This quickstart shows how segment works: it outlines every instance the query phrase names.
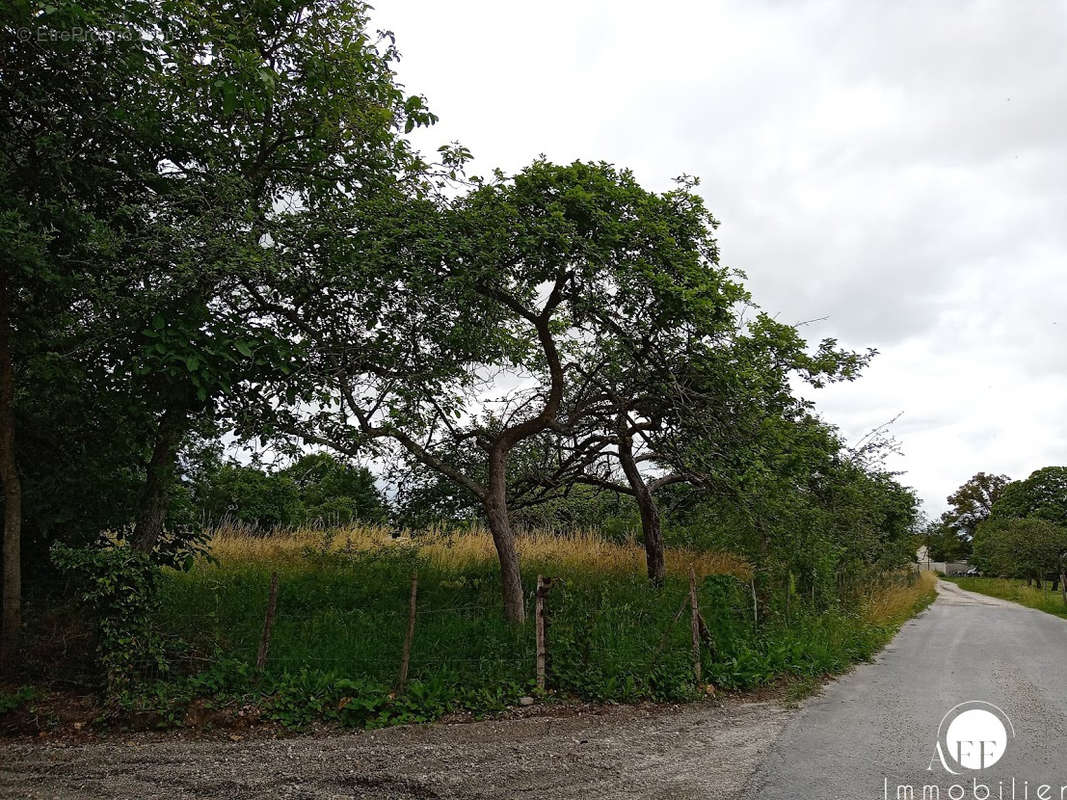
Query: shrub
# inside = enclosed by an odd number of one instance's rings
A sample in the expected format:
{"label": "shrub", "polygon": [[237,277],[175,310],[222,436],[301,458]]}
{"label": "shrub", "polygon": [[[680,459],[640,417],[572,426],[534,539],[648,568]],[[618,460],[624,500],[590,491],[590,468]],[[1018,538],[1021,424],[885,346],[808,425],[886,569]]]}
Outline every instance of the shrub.
{"label": "shrub", "polygon": [[34,687],[30,686],[23,686],[13,692],[8,692],[0,691],[0,716],[17,710],[27,703],[37,698],[38,694]]}
{"label": "shrub", "polygon": [[62,571],[73,576],[78,587],[79,599],[90,612],[97,629],[99,661],[105,676],[109,693],[118,693],[139,675],[149,671],[165,673],[168,666],[162,637],[153,622],[158,606],[157,582],[158,568],[149,555],[135,551],[124,543],[103,547],[73,548],[56,542],[51,549],[53,563]]}

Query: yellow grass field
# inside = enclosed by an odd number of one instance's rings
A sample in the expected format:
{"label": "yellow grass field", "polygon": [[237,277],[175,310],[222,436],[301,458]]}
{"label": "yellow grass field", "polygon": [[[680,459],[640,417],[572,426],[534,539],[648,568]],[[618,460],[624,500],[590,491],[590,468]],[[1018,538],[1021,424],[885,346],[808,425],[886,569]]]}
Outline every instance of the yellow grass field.
{"label": "yellow grass field", "polygon": [[865,598],[863,607],[865,616],[870,622],[878,624],[899,624],[912,616],[920,603],[932,601],[936,595],[936,574],[929,572],[920,572],[913,585],[885,585],[873,587]]}
{"label": "yellow grass field", "polygon": [[[487,530],[477,528],[457,531],[431,530],[412,538],[394,538],[386,527],[358,525],[329,531],[307,528],[271,534],[256,533],[238,528],[220,528],[211,539],[211,553],[223,562],[284,562],[294,560],[308,548],[365,551],[387,548],[408,548],[417,551],[420,557],[443,570],[460,572],[471,568],[496,566],[497,557],[492,538]],[[565,570],[588,570],[593,567],[600,572],[614,574],[642,574],[645,569],[645,553],[642,545],[635,540],[618,543],[606,540],[592,532],[578,531],[564,536],[538,532],[523,533],[519,537],[519,552],[524,563]],[[683,576],[692,565],[698,577],[717,574],[730,574],[747,581],[751,574],[750,565],[732,554],[666,548],[666,561],[669,574]]]}

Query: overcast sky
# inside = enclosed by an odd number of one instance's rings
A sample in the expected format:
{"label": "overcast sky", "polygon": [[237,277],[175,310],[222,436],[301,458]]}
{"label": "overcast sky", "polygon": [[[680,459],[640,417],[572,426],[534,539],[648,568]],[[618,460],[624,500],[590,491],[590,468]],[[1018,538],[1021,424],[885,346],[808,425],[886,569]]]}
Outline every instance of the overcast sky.
{"label": "overcast sky", "polygon": [[829,318],[803,328],[810,339],[833,335],[850,348],[875,347],[882,353],[860,381],[815,394],[821,414],[852,439],[902,412],[894,431],[905,452],[892,463],[936,515],[953,489],[979,469],[1021,478],[1040,466],[1067,463],[1067,5],[1061,2],[671,2],[502,2],[379,0],[375,23],[394,32],[401,52],[400,77],[410,91],[426,94],[441,123],[417,140],[426,149],[457,138],[476,154],[473,172],[516,171],[542,152],[554,161],[600,159],[631,168],[646,186],[662,190],[681,172],[701,177],[701,192],[718,219],[723,263],[744,270],[757,303],[787,322]]}

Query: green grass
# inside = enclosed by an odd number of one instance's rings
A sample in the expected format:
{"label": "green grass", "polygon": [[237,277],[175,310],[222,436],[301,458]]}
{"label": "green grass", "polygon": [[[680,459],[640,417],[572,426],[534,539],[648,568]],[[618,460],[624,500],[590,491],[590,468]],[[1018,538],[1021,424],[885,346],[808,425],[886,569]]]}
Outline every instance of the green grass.
{"label": "green grass", "polygon": [[955,583],[965,590],[976,592],[1007,600],[1057,616],[1067,617],[1067,609],[1059,591],[1052,591],[1047,585],[1040,589],[1027,585],[1025,580],[1017,579],[978,577],[953,577],[945,579]]}
{"label": "green grass", "polygon": [[[396,681],[407,623],[412,560],[407,553],[316,554],[285,563],[238,563],[199,567],[188,573],[169,573],[164,581],[161,627],[191,644],[195,652],[253,663],[260,639],[271,571],[278,570],[280,590],[266,673],[276,678],[307,668],[370,680],[387,687]],[[682,699],[691,693],[688,614],[672,626],[672,619],[688,589],[687,582],[672,576],[661,590],[651,590],[645,577],[555,571],[563,579],[549,594],[551,662],[550,683],[558,689],[597,699],[630,700],[641,698]],[[535,664],[534,625],[511,626],[502,615],[498,578],[494,569],[446,572],[430,564],[419,565],[417,613],[409,676],[415,682],[441,681],[478,690],[504,686],[513,697],[529,692]],[[733,578],[710,579],[701,590],[708,623],[723,640],[747,642],[747,633],[716,595],[715,581],[736,583]],[[533,594],[534,569],[527,569],[527,595]],[[741,673],[730,681],[750,683],[757,678]]]}
{"label": "green grass", "polygon": [[[432,719],[451,710],[495,711],[535,691],[535,625],[512,626],[503,619],[496,565],[490,560],[410,547],[377,545],[359,548],[308,547],[268,552],[219,549],[225,555],[219,564],[198,563],[189,573],[167,571],[162,582],[161,629],[186,647],[187,678],[161,681],[124,702],[131,707],[167,708],[166,720],[179,719],[181,706],[197,696],[212,696],[220,703],[252,702],[266,707],[267,715],[296,726],[320,717],[358,726]],[[552,695],[598,701],[681,701],[704,695],[708,682],[719,689],[746,690],[788,678],[810,689],[822,676],[843,671],[878,652],[903,621],[933,599],[931,586],[889,582],[854,607],[814,611],[795,598],[788,625],[780,615],[753,624],[749,583],[731,575],[705,574],[698,582],[699,601],[715,647],[702,646],[703,682],[694,680],[688,607],[676,618],[688,594],[688,580],[675,565],[662,589],[653,589],[640,571],[576,556],[562,557],[546,545],[523,560],[527,594],[531,599],[537,572],[562,578],[549,592],[549,690]],[[418,569],[418,607],[407,689],[398,696],[395,687],[407,621],[411,570]],[[279,573],[279,599],[265,674],[251,670],[259,643],[272,570]]]}

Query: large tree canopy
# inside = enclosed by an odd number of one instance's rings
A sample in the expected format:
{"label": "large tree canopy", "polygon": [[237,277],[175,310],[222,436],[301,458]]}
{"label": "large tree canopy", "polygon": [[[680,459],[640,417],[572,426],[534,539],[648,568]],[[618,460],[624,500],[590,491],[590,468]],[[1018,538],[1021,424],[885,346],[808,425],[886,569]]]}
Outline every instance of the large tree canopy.
{"label": "large tree canopy", "polygon": [[411,459],[443,474],[481,503],[500,554],[506,609],[513,620],[524,614],[518,559],[509,514],[508,456],[525,441],[559,427],[562,408],[584,404],[592,383],[581,373],[589,367],[587,352],[613,320],[618,329],[645,315],[664,317],[688,305],[687,317],[679,314],[675,336],[705,337],[689,320],[728,319],[739,293],[716,263],[710,221],[701,201],[685,189],[659,194],[643,189],[629,173],[605,164],[554,165],[540,160],[509,180],[500,176],[455,199],[426,198],[423,204],[406,202],[399,211],[351,221],[340,246],[357,254],[349,259],[376,265],[370,280],[390,290],[374,292],[362,270],[337,269],[337,258],[326,252],[300,268],[301,297],[290,297],[276,313],[277,322],[317,353],[314,385],[335,387],[330,398],[305,396],[303,406],[291,409],[285,426],[300,437],[352,453],[370,441],[395,443]]}
{"label": "large tree canopy", "polygon": [[[32,502],[83,468],[105,468],[98,490],[113,487],[117,493],[93,504],[116,512],[134,506],[133,543],[147,553],[155,547],[164,523],[179,450],[190,434],[218,417],[218,403],[245,382],[292,371],[295,354],[259,320],[250,298],[269,292],[275,228],[292,229],[291,217],[330,196],[351,200],[372,194],[425,169],[402,134],[434,120],[420,97],[407,95],[395,82],[392,38],[370,33],[365,3],[347,0],[300,0],[243,7],[213,2],[18,2],[5,5],[0,20],[3,36],[0,57],[0,232],[0,474],[4,487],[4,618],[0,662],[9,661],[19,624],[22,475],[33,481],[26,496]],[[70,515],[33,507],[36,528],[55,531]],[[111,462],[91,442],[118,426]],[[108,513],[86,515],[85,522],[126,523]],[[30,441],[22,447],[18,421],[28,417]],[[83,418],[77,414],[86,396],[97,401]]]}
{"label": "large tree canopy", "polygon": [[1067,527],[1067,467],[1050,466],[1035,471],[1024,480],[1012,482],[1004,486],[999,498],[992,506],[991,513],[994,518],[1028,518],[1033,517],[1046,520],[1054,524]]}
{"label": "large tree canopy", "polygon": [[950,508],[942,517],[942,523],[961,537],[968,539],[972,537],[977,526],[988,517],[1010,480],[1007,476],[978,472],[947,498]]}

